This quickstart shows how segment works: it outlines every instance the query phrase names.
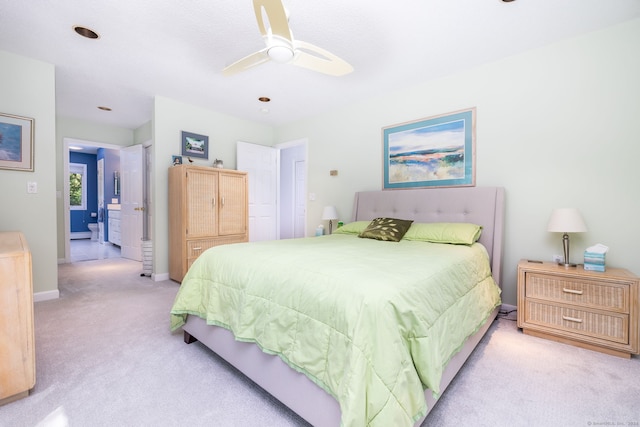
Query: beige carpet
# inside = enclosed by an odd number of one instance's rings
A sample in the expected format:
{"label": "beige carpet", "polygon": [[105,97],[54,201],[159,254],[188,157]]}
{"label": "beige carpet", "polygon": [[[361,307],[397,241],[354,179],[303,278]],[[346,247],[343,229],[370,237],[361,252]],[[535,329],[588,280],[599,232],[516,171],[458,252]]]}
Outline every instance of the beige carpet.
{"label": "beige carpet", "polygon": [[[184,345],[181,334],[169,334],[169,309],[179,286],[174,281],[156,282],[140,276],[141,264],[123,258],[59,265],[61,299],[35,303],[37,384],[29,397],[0,407],[0,427],[34,426],[54,411],[64,412],[70,426],[305,426],[304,422],[200,344]],[[425,422],[424,426],[554,426],[637,425],[640,421],[640,358],[626,360],[523,335],[512,320],[497,321]]]}

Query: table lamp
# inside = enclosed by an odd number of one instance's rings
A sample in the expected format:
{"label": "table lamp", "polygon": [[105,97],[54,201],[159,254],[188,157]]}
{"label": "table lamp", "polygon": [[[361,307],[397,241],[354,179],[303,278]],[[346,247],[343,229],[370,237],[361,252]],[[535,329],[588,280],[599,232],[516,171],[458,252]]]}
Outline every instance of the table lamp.
{"label": "table lamp", "polygon": [[325,206],[323,211],[322,218],[324,220],[328,220],[329,222],[329,234],[333,233],[332,232],[332,221],[338,219],[338,215],[335,207],[333,206]]}
{"label": "table lamp", "polygon": [[575,267],[577,264],[571,264],[569,260],[569,237],[568,233],[584,232],[588,231],[586,225],[581,215],[577,209],[573,208],[561,208],[553,210],[550,218],[547,229],[550,232],[558,232],[563,233],[563,238],[564,260],[558,264],[568,267]]}

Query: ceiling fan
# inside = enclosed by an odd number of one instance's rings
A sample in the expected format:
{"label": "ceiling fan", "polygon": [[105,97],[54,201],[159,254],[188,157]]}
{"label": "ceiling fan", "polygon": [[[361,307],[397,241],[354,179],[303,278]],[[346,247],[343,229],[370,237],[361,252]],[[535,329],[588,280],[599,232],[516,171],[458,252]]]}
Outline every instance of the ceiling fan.
{"label": "ceiling fan", "polygon": [[[353,71],[353,67],[348,63],[330,52],[306,42],[295,40],[289,27],[287,13],[281,0],[253,0],[254,8],[259,29],[267,46],[263,49],[247,56],[228,66],[223,71],[223,75],[232,75],[266,62],[270,60],[280,63],[286,63],[333,76],[339,76],[347,74]],[[270,27],[265,26],[264,14],[266,14]]]}

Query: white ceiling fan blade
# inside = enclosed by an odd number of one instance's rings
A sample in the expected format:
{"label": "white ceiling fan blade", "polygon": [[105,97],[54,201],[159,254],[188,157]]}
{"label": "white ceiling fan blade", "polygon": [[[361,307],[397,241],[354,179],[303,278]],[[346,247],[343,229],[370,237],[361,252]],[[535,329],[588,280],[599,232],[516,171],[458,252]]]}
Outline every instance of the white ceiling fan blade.
{"label": "white ceiling fan blade", "polygon": [[334,76],[341,76],[349,73],[353,71],[353,67],[344,60],[329,52],[312,44],[300,41],[295,41],[294,44],[296,51],[292,64],[298,66],[322,73]]}
{"label": "white ceiling fan blade", "polygon": [[[263,37],[267,38],[269,35],[269,29],[271,34],[281,37],[291,42],[293,41],[293,39],[289,25],[286,12],[281,0],[253,0],[254,8],[259,29]],[[269,26],[266,27],[263,16],[263,9],[267,16]]]}
{"label": "white ceiling fan blade", "polygon": [[270,60],[267,54],[267,48],[266,48],[247,56],[224,68],[222,72],[224,76],[229,76],[246,70],[253,67],[261,64]]}

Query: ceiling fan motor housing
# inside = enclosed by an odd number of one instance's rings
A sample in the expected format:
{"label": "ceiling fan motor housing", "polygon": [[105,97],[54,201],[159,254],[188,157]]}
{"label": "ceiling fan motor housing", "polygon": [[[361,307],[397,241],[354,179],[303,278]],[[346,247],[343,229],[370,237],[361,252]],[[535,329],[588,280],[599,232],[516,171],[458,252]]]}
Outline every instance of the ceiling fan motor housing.
{"label": "ceiling fan motor housing", "polygon": [[289,41],[277,36],[271,35],[268,40],[267,43],[268,48],[267,53],[270,59],[276,62],[280,63],[284,63],[288,62],[293,59],[295,52]]}

